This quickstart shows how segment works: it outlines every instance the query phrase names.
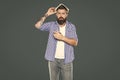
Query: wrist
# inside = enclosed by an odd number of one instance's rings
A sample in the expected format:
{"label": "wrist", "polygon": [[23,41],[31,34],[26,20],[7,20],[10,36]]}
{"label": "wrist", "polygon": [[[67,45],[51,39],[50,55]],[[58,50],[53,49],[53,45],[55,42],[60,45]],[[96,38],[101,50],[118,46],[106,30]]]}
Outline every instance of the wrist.
{"label": "wrist", "polygon": [[62,39],[62,41],[65,41],[65,36],[63,36]]}
{"label": "wrist", "polygon": [[44,16],[46,19],[48,16],[47,12]]}

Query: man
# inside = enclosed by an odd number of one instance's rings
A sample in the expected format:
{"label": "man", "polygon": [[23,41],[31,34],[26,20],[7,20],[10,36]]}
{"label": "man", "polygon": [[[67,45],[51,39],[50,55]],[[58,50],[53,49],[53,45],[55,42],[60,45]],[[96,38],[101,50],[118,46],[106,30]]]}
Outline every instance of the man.
{"label": "man", "polygon": [[[74,25],[66,20],[69,12],[69,9],[63,4],[59,4],[56,8],[54,7],[49,8],[47,12],[35,25],[36,28],[41,30],[44,31],[49,31],[49,35],[48,42],[45,55],[45,59],[48,60],[48,66],[49,70],[50,80],[59,80],[60,76],[61,73],[61,76],[62,80],[73,80],[73,65],[74,55],[74,51],[73,46],[77,46],[78,42],[77,34],[76,33],[76,29]],[[48,22],[44,23],[45,19],[49,16],[54,14],[56,14],[57,20],[55,21]]]}

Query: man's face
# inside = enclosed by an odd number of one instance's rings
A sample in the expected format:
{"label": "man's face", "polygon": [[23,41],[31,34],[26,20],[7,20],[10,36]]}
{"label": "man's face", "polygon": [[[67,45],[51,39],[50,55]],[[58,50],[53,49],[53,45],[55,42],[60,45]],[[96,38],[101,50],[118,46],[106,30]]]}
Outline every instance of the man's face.
{"label": "man's face", "polygon": [[64,9],[58,9],[56,13],[58,23],[61,25],[65,23],[66,21],[66,19],[68,15],[66,10]]}

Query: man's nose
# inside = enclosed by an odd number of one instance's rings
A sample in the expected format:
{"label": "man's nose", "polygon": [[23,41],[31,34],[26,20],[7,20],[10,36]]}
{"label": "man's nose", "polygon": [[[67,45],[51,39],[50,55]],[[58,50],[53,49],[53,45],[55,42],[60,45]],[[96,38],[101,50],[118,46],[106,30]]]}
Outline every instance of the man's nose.
{"label": "man's nose", "polygon": [[61,15],[59,18],[63,18]]}
{"label": "man's nose", "polygon": [[62,17],[61,15],[60,18]]}

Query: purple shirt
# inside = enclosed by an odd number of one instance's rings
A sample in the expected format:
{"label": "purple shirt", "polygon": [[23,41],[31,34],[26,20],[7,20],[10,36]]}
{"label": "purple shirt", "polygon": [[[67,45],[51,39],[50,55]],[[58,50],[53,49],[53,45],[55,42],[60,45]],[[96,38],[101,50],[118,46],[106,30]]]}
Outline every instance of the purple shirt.
{"label": "purple shirt", "polygon": [[[45,54],[45,59],[50,61],[54,61],[55,57],[55,53],[57,40],[53,37],[53,32],[55,31],[59,31],[59,26],[57,22],[58,21],[51,21],[53,22],[47,22],[45,23],[41,26],[40,30],[45,31],[49,31],[49,34],[47,46]],[[78,41],[77,34],[76,35],[76,30],[75,26],[71,23],[67,21],[66,23],[66,27],[65,36],[68,38],[73,38]],[[65,63],[68,63],[73,61],[74,59],[74,47],[66,43],[65,44],[65,50],[64,48],[65,52],[65,60],[64,58]]]}

